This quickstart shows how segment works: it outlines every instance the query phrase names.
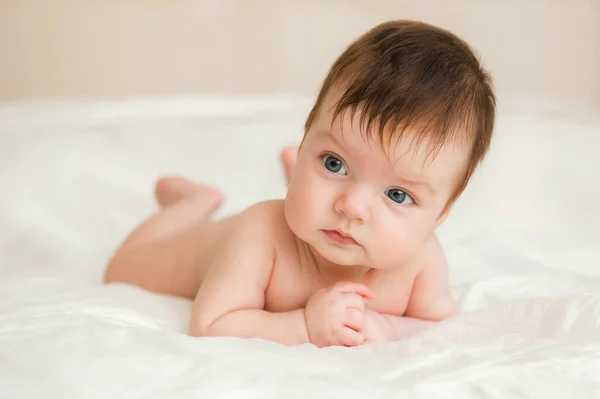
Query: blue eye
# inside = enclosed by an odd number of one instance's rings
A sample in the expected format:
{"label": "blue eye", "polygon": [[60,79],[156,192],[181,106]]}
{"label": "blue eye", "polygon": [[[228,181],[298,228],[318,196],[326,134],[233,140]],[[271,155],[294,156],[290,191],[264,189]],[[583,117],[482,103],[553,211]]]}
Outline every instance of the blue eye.
{"label": "blue eye", "polygon": [[399,204],[404,205],[409,205],[414,203],[414,202],[410,195],[400,189],[394,188],[395,189],[390,189],[385,192],[388,197],[393,201]]}
{"label": "blue eye", "polygon": [[321,158],[324,165],[327,170],[333,173],[339,173],[343,175],[347,175],[347,170],[342,161],[335,157],[331,155],[323,155]]}

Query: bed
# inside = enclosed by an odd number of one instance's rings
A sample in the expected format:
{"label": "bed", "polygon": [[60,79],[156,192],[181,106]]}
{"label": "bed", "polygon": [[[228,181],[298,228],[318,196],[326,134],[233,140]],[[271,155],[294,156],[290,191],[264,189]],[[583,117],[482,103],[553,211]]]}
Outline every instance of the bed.
{"label": "bed", "polygon": [[152,183],[161,174],[183,174],[221,187],[227,200],[216,217],[229,215],[256,201],[285,195],[285,186],[277,152],[285,145],[298,143],[311,99],[301,96],[269,95],[251,96],[133,98],[113,101],[36,101],[9,103],[0,106],[0,392],[1,398],[346,398],[600,398],[600,159],[600,113],[566,104],[541,106],[538,102],[501,110],[492,151],[439,234],[451,266],[452,289],[462,313],[406,341],[351,348],[286,347],[271,342],[228,338],[193,338],[185,335],[191,304],[188,300],[154,294],[128,285],[101,285],[103,269],[112,251],[135,224],[153,212]]}

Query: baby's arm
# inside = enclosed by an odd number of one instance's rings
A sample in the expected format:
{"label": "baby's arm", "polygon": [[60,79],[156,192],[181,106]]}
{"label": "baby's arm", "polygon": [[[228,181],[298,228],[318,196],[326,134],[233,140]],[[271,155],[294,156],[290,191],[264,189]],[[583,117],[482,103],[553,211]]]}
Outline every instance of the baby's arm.
{"label": "baby's arm", "polygon": [[368,323],[371,327],[374,337],[368,337],[366,342],[388,342],[407,338],[435,324],[440,321],[457,313],[458,307],[449,289],[447,263],[440,244],[436,237],[432,236],[421,255],[417,260],[415,266],[419,271],[412,288],[410,299],[404,316],[397,316],[372,312],[366,315],[370,318]]}
{"label": "baby's arm", "polygon": [[249,208],[240,215],[239,225],[219,250],[195,298],[190,323],[190,334],[194,336],[232,336],[244,338],[261,338],[289,345],[308,343],[309,339],[303,309],[299,309],[287,312],[271,313],[264,310],[265,294],[270,278],[275,258],[274,239],[276,220],[271,204],[262,203]]}
{"label": "baby's arm", "polygon": [[415,280],[405,315],[419,319],[437,322],[454,315],[458,312],[458,307],[456,302],[452,296],[449,286],[448,275],[448,266],[441,245],[436,237],[432,236],[426,245],[417,265],[419,272]]}

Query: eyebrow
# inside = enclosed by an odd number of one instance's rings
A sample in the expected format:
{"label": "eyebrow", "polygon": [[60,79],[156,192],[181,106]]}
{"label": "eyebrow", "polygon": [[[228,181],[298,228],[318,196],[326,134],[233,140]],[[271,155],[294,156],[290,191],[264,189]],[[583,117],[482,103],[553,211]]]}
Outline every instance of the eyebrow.
{"label": "eyebrow", "polygon": [[396,178],[401,182],[406,185],[416,187],[420,187],[427,191],[428,192],[430,196],[434,197],[436,196],[436,192],[433,187],[430,183],[426,181],[416,180],[396,175]]}
{"label": "eyebrow", "polygon": [[331,130],[320,130],[319,133],[324,137],[326,137],[332,140],[339,146],[343,148],[345,148],[341,140],[332,133]]}
{"label": "eyebrow", "polygon": [[[436,198],[436,191],[433,186],[428,181],[415,178],[411,178],[401,174],[402,173],[394,173],[394,177],[400,182],[404,185],[415,187],[419,187],[427,191],[430,196]],[[395,166],[395,161],[394,164]]]}

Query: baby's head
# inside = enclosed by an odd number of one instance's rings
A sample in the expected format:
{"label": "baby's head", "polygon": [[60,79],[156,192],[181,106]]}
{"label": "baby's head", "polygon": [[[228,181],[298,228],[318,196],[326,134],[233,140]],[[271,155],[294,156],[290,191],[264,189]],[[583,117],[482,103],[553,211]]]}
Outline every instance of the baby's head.
{"label": "baby's head", "polygon": [[347,48],[332,66],[306,122],[304,136],[286,199],[285,214],[291,230],[327,260],[342,265],[366,265],[377,268],[388,268],[406,261],[419,250],[445,218],[454,202],[460,195],[490,146],[495,116],[495,100],[490,79],[467,44],[448,31],[422,23],[409,21],[394,21],[377,26],[359,38]]}

